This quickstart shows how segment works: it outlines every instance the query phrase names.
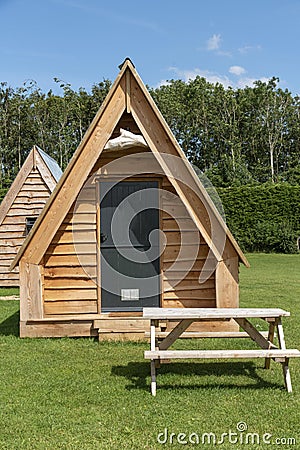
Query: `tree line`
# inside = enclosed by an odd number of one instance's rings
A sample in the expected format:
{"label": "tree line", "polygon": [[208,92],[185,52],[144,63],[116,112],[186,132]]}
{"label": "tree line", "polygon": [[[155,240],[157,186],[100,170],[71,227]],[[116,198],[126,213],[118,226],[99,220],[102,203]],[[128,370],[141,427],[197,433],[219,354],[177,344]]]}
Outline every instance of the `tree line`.
{"label": "tree line", "polygon": [[[269,182],[287,182],[291,184],[300,184],[300,98],[279,87],[279,79],[274,77],[267,82],[257,81],[253,86],[238,89],[226,88],[220,84],[213,84],[199,76],[188,82],[180,80],[172,80],[157,88],[148,89],[189,160],[208,176],[216,187],[230,187]],[[42,92],[35,81],[28,81],[18,88],[13,88],[5,82],[0,83],[0,188],[8,188],[33,145],[36,144],[57,160],[61,167],[65,168],[97,111],[101,105],[111,86],[111,81],[106,79],[92,87],[89,93],[84,87],[76,91],[71,85],[56,78],[55,81],[62,91],[60,95],[49,92]]]}

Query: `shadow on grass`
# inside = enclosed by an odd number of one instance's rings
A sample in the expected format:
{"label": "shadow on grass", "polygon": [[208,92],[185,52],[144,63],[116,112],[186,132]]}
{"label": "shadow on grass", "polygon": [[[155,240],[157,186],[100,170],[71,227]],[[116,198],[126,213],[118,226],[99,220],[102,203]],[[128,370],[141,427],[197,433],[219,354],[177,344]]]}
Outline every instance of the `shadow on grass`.
{"label": "shadow on grass", "polygon": [[[171,389],[221,388],[231,389],[235,389],[239,387],[252,389],[279,388],[284,390],[284,385],[270,382],[265,380],[256,372],[263,367],[258,367],[252,362],[201,362],[195,363],[191,362],[185,363],[179,362],[175,363],[162,364],[160,368],[156,370],[158,388],[166,390]],[[150,387],[150,361],[148,362],[133,362],[129,363],[125,366],[112,366],[112,375],[124,377],[130,381],[130,385],[125,386],[127,390],[140,389],[149,391]],[[176,375],[180,375],[172,384],[164,383],[163,378],[164,375],[168,376]],[[192,384],[187,378],[195,375],[199,377],[196,384],[194,377]],[[212,379],[208,381],[208,376]],[[229,375],[230,381],[227,380]],[[185,376],[187,382],[185,383]]]}
{"label": "shadow on grass", "polygon": [[19,310],[12,315],[4,320],[4,321],[0,323],[0,335],[10,336],[14,336],[19,337],[19,323],[20,315]]}

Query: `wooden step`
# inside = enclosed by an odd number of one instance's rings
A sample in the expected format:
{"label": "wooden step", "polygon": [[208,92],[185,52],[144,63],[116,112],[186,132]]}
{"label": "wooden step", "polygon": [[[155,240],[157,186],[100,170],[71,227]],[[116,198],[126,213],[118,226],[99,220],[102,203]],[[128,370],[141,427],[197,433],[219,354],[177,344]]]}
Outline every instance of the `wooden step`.
{"label": "wooden step", "polygon": [[244,358],[270,358],[283,359],[293,357],[300,357],[300,351],[297,349],[288,349],[280,350],[282,349],[274,350],[257,349],[253,350],[166,350],[144,351],[144,359],[209,359]]}

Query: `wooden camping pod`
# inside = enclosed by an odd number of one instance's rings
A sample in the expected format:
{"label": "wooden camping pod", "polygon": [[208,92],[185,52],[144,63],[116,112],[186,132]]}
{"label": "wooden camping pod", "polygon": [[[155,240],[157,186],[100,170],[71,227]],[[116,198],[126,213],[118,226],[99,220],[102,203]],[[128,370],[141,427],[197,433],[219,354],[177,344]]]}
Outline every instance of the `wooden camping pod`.
{"label": "wooden camping pod", "polygon": [[[240,262],[248,266],[248,262],[179,146],[136,71],[128,58],[123,64],[116,80],[35,225],[10,268],[20,265],[21,295],[20,336],[91,336],[99,334],[103,338],[142,338],[149,324],[141,318],[143,306],[179,307],[237,307],[239,302],[238,267]],[[237,328],[230,322],[218,323],[201,323],[201,330],[233,331]],[[131,249],[126,242],[126,229],[132,242]],[[138,211],[133,208],[134,197],[139,207]],[[147,229],[146,243],[143,237]],[[150,260],[151,250],[155,256]],[[132,208],[135,214],[130,216]],[[132,261],[128,255],[134,255]]]}
{"label": "wooden camping pod", "polygon": [[6,195],[0,205],[0,287],[19,286],[19,272],[18,267],[11,272],[9,271],[10,266],[23,243],[35,220],[40,214],[51,193],[54,189],[62,173],[58,165],[51,157],[38,147],[34,146],[28,156]]}

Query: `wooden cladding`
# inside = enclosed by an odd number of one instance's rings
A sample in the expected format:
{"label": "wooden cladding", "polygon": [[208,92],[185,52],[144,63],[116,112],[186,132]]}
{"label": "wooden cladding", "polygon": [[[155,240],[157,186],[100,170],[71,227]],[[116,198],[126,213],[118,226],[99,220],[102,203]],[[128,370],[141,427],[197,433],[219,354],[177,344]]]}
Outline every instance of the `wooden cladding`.
{"label": "wooden cladding", "polygon": [[165,247],[162,258],[163,272],[163,291],[162,306],[167,308],[178,307],[214,307],[216,303],[215,276],[215,272],[213,269],[205,274],[205,281],[200,283],[199,280],[200,273],[204,266],[205,262],[209,256],[209,250],[208,246],[204,241],[200,233],[187,211],[183,203],[167,179],[166,176],[163,180],[162,207],[162,226],[166,240]]}
{"label": "wooden cladding", "polygon": [[45,254],[44,285],[44,316],[50,316],[64,314],[94,314],[98,313],[97,292],[96,225],[95,189],[87,188],[82,191],[78,204],[74,203],[55,235]]}
{"label": "wooden cladding", "polygon": [[46,202],[50,195],[50,191],[43,179],[39,170],[33,168],[25,180],[15,198],[11,206],[8,210],[0,226],[0,287],[15,286],[19,285],[19,269],[17,268],[10,272],[9,268],[11,264],[23,243],[26,236],[26,219],[39,216]]}

